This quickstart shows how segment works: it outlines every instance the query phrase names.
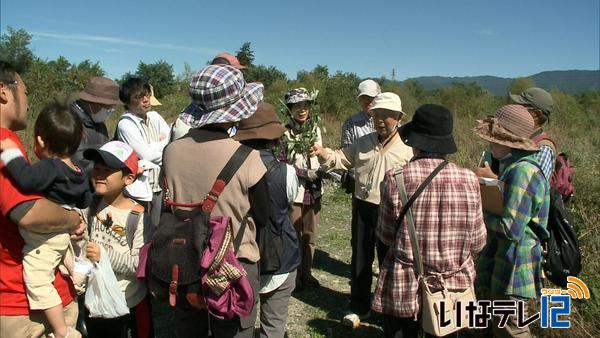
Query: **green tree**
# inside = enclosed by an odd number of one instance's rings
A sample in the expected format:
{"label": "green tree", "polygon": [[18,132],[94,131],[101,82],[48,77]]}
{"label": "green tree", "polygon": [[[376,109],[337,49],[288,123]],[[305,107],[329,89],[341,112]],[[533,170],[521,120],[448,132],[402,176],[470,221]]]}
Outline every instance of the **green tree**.
{"label": "green tree", "polygon": [[241,64],[246,66],[250,68],[251,67],[253,66],[253,63],[255,59],[254,53],[251,48],[251,43],[249,42],[245,42],[240,48],[237,52],[236,56]]}
{"label": "green tree", "polygon": [[91,77],[96,76],[104,76],[105,72],[100,65],[98,61],[94,63],[87,59],[77,64],[72,64],[68,72],[68,85],[69,91],[80,91],[84,89],[85,85]]}
{"label": "green tree", "polygon": [[466,116],[470,117],[479,116],[483,114],[491,114],[495,109],[495,101],[493,96],[486,90],[485,90],[475,82],[467,84],[461,83],[452,83],[452,85],[443,87],[437,91],[437,95],[441,104],[454,112],[458,116]]}
{"label": "green tree", "polygon": [[148,64],[140,61],[135,75],[149,82],[154,87],[154,93],[157,98],[161,98],[176,91],[176,85],[172,65],[163,60]]}
{"label": "green tree", "polygon": [[[348,72],[344,72],[338,71],[332,76],[322,80],[320,100],[321,109],[324,114],[333,119],[339,119],[341,124],[345,118],[356,112],[359,107],[357,102],[356,95],[358,85],[360,80],[356,74]],[[327,68],[325,66],[324,69],[317,66],[313,72],[313,76],[317,78],[325,73],[321,72]]]}
{"label": "green tree", "polygon": [[279,80],[287,80],[286,74],[281,71],[274,66],[254,65],[246,70],[244,73],[244,77],[247,82],[262,82],[267,89],[275,82]]}
{"label": "green tree", "polygon": [[518,77],[513,80],[510,84],[507,90],[511,93],[516,94],[520,93],[526,89],[531,87],[535,87],[536,85],[534,80],[528,77]]}
{"label": "green tree", "polygon": [[2,34],[0,37],[0,59],[11,63],[17,68],[20,73],[24,73],[29,69],[35,58],[34,54],[28,47],[33,36],[23,29],[16,30],[9,26],[7,29],[7,33]]}
{"label": "green tree", "polygon": [[418,101],[423,101],[426,95],[426,93],[425,89],[422,84],[417,81],[412,80],[408,80],[403,82],[401,87],[403,91],[407,92],[409,94]]}
{"label": "green tree", "polygon": [[176,76],[175,80],[177,88],[175,89],[179,92],[183,92],[187,93],[187,89],[191,79],[193,77],[194,73],[190,64],[186,62],[184,62],[184,68],[182,72]]}

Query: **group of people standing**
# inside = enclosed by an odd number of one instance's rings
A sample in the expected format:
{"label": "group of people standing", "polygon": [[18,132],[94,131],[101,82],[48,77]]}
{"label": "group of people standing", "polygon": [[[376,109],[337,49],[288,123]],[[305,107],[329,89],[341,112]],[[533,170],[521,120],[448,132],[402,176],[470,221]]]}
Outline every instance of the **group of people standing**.
{"label": "group of people standing", "polygon": [[[289,301],[294,289],[321,287],[312,271],[323,191],[322,181],[330,171],[345,171],[343,184],[352,195],[350,306],[342,321],[366,320],[374,311],[384,315],[384,332],[387,337],[415,337],[419,334],[420,294],[407,223],[397,223],[403,207],[397,176],[401,173],[409,197],[435,168],[443,166],[411,206],[425,274],[433,276],[449,290],[462,290],[474,285],[487,300],[535,298],[541,291],[541,241],[548,237],[549,178],[556,149],[547,144],[537,145],[532,139],[549,116],[553,98],[539,87],[511,97],[515,102],[483,120],[474,129],[476,135],[490,142],[491,164],[472,171],[448,162],[448,156],[458,150],[453,137],[453,114],[445,107],[429,103],[418,108],[408,123],[398,94],[382,91],[373,79],[359,83],[357,100],[362,110],[344,122],[340,149],[324,148],[319,125],[310,122],[315,99],[305,88],[294,88],[283,97],[290,117],[287,125],[280,123],[275,107],[263,101],[263,84],[246,82],[238,59],[224,52],[193,76],[189,84],[190,103],[170,126],[156,110],[151,86],[141,78],[130,78],[119,85],[104,77],[93,77],[70,106],[54,103],[42,109],[34,130],[35,152],[40,161],[31,166],[17,132],[27,127],[27,88],[21,77],[9,63],[0,62],[1,143],[0,208],[0,332],[2,337],[80,337],[75,329],[78,312],[82,310],[88,337],[153,337],[153,314],[160,305],[151,299],[144,281],[135,277],[141,249],[152,237],[168,198],[176,209],[188,210],[207,196],[218,174],[241,145],[253,149],[220,195],[213,212],[230,217],[233,235],[241,236],[236,254],[252,287],[256,303],[250,315],[221,321],[202,310],[181,302],[174,310],[173,331],[177,336],[253,337],[256,318],[260,318],[260,337],[281,337],[285,336]],[[108,258],[131,314],[113,319],[91,318],[85,309],[77,306],[77,294],[85,290],[85,274],[100,260]],[[273,225],[283,239],[278,271],[261,272],[257,232]],[[495,177],[504,182],[504,210],[500,216],[482,211],[478,177]],[[282,143],[301,140],[304,132],[311,132],[313,144],[302,152],[287,154]],[[527,336],[529,332],[510,321],[504,329],[492,324],[496,336]],[[121,104],[126,108],[111,137],[103,121]],[[379,271],[374,296],[371,291],[375,254],[378,258]]]}

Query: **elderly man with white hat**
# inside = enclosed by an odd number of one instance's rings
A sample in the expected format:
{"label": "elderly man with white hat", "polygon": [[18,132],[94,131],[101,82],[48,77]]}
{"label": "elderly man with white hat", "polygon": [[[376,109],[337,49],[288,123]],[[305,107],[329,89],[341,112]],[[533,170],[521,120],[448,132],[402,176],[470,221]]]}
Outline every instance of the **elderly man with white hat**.
{"label": "elderly man with white hat", "polygon": [[370,79],[368,79],[361,82],[358,87],[359,93],[357,97],[358,102],[362,110],[349,117],[344,123],[342,127],[341,138],[341,148],[347,147],[360,137],[375,131],[373,123],[372,114],[369,109],[370,106],[374,98],[381,93],[381,89],[378,83]]}
{"label": "elderly man with white hat", "polygon": [[[398,133],[397,125],[405,114],[402,109],[400,97],[394,93],[386,92],[380,94],[375,97],[370,108],[373,119],[375,131],[359,138],[350,145],[339,150],[333,150],[316,146],[312,147],[312,153],[318,157],[322,167],[328,170],[354,168],[356,173],[355,191],[356,201],[353,207],[352,216],[352,233],[351,288],[350,311],[344,318],[344,323],[351,323],[359,318],[364,319],[370,314],[371,302],[372,267],[376,242],[375,229],[377,223],[380,200],[380,186],[386,171],[403,166],[408,163],[413,156],[412,149],[403,143]],[[383,246],[377,245],[378,261],[382,262],[386,251]]]}
{"label": "elderly man with white hat", "polygon": [[109,141],[108,131],[106,126],[105,121],[114,110],[115,105],[121,105],[122,103],[119,98],[119,88],[115,81],[102,76],[93,76],[87,83],[83,91],[78,93],[79,99],[71,103],[70,109],[81,118],[83,126],[83,137],[78,149],[71,160],[90,175],[93,163],[83,158],[83,151],[89,148],[93,148],[97,149]]}
{"label": "elderly man with white hat", "polygon": [[[189,91],[192,101],[180,115],[180,119],[192,128],[181,138],[170,143],[165,149],[163,159],[163,174],[165,183],[173,203],[180,203],[188,205],[199,204],[208,195],[217,177],[241,144],[230,137],[229,132],[238,122],[256,113],[258,104],[263,98],[263,85],[259,83],[246,83],[241,72],[230,65],[208,65],[194,75],[189,85]],[[186,299],[180,299],[183,304],[175,309],[174,328],[176,337],[207,337],[210,330],[215,337],[253,337],[257,306],[259,285],[259,275],[257,263],[260,257],[259,249],[256,240],[256,230],[268,225],[270,213],[270,203],[267,184],[263,177],[266,170],[258,151],[252,150],[220,195],[211,214],[230,216],[231,228],[236,240],[242,236],[236,256],[246,273],[254,292],[255,305],[249,316],[220,320],[208,313],[206,309],[196,309],[186,303]],[[190,210],[188,208],[174,204],[174,209]],[[252,215],[247,220],[241,233],[242,225],[246,215]]]}
{"label": "elderly man with white hat", "polygon": [[[375,131],[373,123],[372,113],[369,108],[374,98],[381,93],[381,89],[378,83],[370,79],[368,79],[361,82],[358,87],[359,93],[357,97],[361,110],[348,118],[342,126],[340,147],[343,148],[351,145],[354,141],[363,136],[371,133]],[[354,193],[355,174],[353,169],[347,171],[343,177],[342,186],[348,193]],[[353,200],[355,199],[353,194]]]}

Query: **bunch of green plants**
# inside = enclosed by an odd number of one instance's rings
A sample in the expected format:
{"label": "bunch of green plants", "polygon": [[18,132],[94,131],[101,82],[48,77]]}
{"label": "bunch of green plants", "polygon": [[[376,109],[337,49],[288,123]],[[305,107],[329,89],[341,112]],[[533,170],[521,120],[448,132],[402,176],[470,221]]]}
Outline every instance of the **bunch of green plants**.
{"label": "bunch of green plants", "polygon": [[[316,143],[318,135],[317,129],[321,129],[323,133],[325,131],[320,114],[320,107],[317,100],[317,98],[319,91],[314,89],[309,93],[310,99],[310,116],[302,125],[298,125],[294,132],[295,136],[289,137],[291,136],[285,133],[283,140],[283,145],[288,161],[293,162],[296,154],[305,154],[309,153],[311,147]],[[285,103],[280,100],[281,105],[280,112],[283,115],[288,117],[290,123],[293,123],[293,119],[291,111]]]}

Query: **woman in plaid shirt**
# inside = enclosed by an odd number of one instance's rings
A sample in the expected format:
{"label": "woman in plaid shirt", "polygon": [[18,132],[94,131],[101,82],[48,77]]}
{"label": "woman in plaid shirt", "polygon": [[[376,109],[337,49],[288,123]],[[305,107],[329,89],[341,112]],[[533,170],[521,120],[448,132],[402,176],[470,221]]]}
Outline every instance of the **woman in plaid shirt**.
{"label": "woman in plaid shirt", "polygon": [[[549,184],[542,171],[537,158],[538,146],[530,138],[534,130],[534,121],[527,108],[521,105],[507,105],[502,107],[492,116],[480,122],[474,130],[477,135],[490,142],[490,147],[494,158],[499,159],[501,170],[498,177],[504,184],[503,199],[504,209],[501,215],[485,213],[485,221],[489,234],[486,246],[477,263],[477,291],[490,300],[511,300],[534,299],[541,293],[541,267],[542,251],[540,241],[548,238],[550,233],[546,230],[549,207]],[[511,315],[505,328],[498,328],[499,317],[493,317],[494,323],[492,327],[496,336],[531,337],[528,327],[519,328],[515,317]]]}
{"label": "woman in plaid shirt", "polygon": [[[473,256],[484,247],[486,236],[486,229],[483,221],[481,201],[478,179],[473,172],[449,162],[435,177],[423,191],[411,207],[421,254],[426,275],[439,275],[449,290],[462,290],[472,286],[475,280],[475,269]],[[402,206],[395,176],[397,168],[386,173],[381,190],[381,200],[376,231],[379,240],[390,248],[382,264],[372,306],[372,310],[384,314],[384,330],[386,337],[417,337],[419,332],[420,294],[413,262],[413,253],[406,221],[396,230],[396,225]],[[427,104],[418,108],[412,121],[400,129],[400,135],[405,143],[413,148],[415,157],[402,169],[408,197],[412,195],[429,174],[449,155],[457,151],[452,135],[453,119],[451,111],[439,105]]]}

